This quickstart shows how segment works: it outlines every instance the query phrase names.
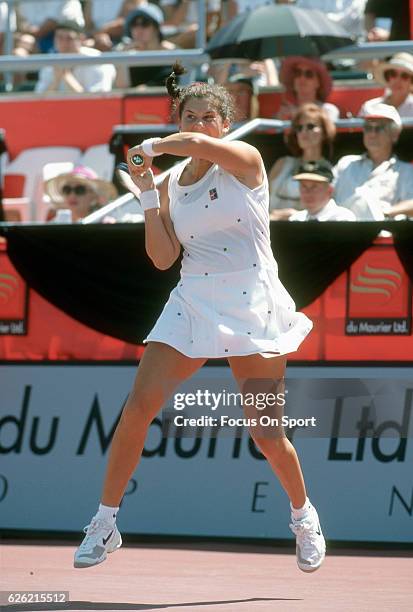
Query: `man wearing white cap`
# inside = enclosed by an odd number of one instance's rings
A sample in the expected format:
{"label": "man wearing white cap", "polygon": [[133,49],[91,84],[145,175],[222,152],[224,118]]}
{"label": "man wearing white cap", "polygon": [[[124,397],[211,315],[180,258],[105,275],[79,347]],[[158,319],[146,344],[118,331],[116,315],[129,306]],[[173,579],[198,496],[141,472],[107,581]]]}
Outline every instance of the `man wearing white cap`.
{"label": "man wearing white cap", "polygon": [[363,155],[351,155],[341,158],[333,170],[336,176],[335,193],[335,198],[338,204],[349,208],[355,213],[358,220],[382,220],[385,216],[392,217],[401,214],[413,216],[413,165],[400,161],[393,152],[393,148],[399,137],[402,127],[400,115],[394,107],[383,103],[367,106],[364,117],[363,140],[366,151]]}
{"label": "man wearing white cap", "polygon": [[387,62],[380,62],[374,71],[374,76],[376,81],[386,86],[386,93],[381,97],[372,99],[365,102],[359,112],[359,116],[365,116],[371,104],[384,103],[394,106],[401,117],[413,117],[413,55],[403,52],[395,55]]}

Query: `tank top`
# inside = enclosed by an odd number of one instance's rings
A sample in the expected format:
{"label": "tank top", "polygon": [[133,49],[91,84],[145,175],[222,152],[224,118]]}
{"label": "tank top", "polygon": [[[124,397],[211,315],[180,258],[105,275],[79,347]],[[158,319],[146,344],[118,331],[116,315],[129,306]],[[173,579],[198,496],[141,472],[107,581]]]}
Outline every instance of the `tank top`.
{"label": "tank top", "polygon": [[202,178],[194,184],[185,186],[179,185],[179,179],[185,166],[180,164],[171,170],[168,189],[170,205],[170,214],[177,237],[184,248],[181,273],[200,274],[210,274],[226,272],[234,272],[255,267],[268,267],[276,265],[271,248],[269,229],[268,192],[268,183],[264,167],[264,178],[262,184],[252,190],[244,185],[235,177],[214,163]]}

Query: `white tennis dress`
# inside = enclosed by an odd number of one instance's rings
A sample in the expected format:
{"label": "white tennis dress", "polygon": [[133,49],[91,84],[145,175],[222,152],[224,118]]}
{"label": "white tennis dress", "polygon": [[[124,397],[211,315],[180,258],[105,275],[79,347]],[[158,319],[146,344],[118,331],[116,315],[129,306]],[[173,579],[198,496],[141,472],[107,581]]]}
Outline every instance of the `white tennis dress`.
{"label": "white tennis dress", "polygon": [[295,351],[312,328],[312,322],[302,313],[296,312],[294,302],[278,278],[278,268],[271,249],[269,227],[269,202],[268,181],[264,170],[264,183],[253,190],[241,183],[233,176],[214,163],[196,184],[184,186],[178,184],[184,165],[180,164],[171,171],[169,183],[170,214],[177,237],[184,248],[181,269],[181,279],[172,292],[160,316],[145,342],[154,341],[166,343],[189,357],[219,358],[260,353],[267,358]]}

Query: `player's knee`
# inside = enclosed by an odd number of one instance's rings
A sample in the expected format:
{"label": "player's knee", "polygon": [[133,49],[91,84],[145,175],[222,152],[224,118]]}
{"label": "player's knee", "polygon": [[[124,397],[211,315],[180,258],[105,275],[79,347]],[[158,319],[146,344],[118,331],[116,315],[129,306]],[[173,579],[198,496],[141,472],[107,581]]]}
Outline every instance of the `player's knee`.
{"label": "player's knee", "polygon": [[154,396],[154,394],[144,389],[133,389],[130,393],[123,412],[130,418],[133,418],[140,422],[150,423],[159,410],[159,403],[158,398]]}
{"label": "player's knee", "polygon": [[268,438],[263,437],[259,437],[253,436],[254,441],[256,445],[262,453],[267,459],[271,458],[274,462],[282,462],[284,457],[289,453],[290,444],[287,438],[280,435],[281,436]]}

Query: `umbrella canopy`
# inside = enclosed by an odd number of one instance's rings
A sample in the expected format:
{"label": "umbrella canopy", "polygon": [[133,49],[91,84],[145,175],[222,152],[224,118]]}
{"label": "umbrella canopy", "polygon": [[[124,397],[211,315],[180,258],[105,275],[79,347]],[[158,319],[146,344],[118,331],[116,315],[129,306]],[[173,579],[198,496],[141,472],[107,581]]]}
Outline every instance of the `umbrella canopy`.
{"label": "umbrella canopy", "polygon": [[293,6],[283,5],[268,5],[240,14],[211,38],[206,49],[212,59],[237,58],[243,58],[257,60],[273,57],[281,57],[294,55],[309,56],[319,56],[332,50],[351,44],[353,40],[349,33],[328,19],[325,14],[317,10],[301,9]]}

